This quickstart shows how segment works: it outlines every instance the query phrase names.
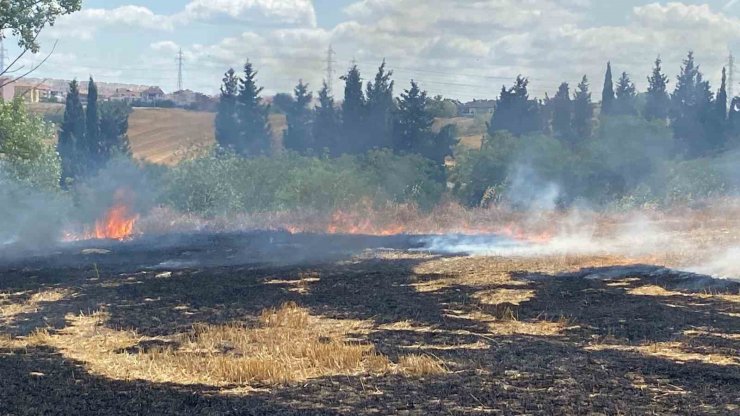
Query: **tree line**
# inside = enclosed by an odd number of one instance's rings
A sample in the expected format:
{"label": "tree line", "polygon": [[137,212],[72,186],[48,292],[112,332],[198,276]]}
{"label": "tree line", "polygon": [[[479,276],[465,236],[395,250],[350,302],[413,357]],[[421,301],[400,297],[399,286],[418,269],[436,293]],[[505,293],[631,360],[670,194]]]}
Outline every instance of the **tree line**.
{"label": "tree line", "polygon": [[[449,126],[438,132],[433,131],[434,116],[431,107],[434,101],[412,80],[409,87],[402,92],[399,98],[394,98],[393,72],[388,70],[384,61],[374,78],[364,84],[358,66],[353,66],[340,78],[345,81],[344,96],[341,105],[337,105],[326,82],[318,92],[318,103],[314,105],[314,97],[307,84],[300,80],[286,106],[287,127],[283,135],[284,148],[303,154],[337,156],[344,154],[362,154],[373,149],[387,148],[399,153],[416,153],[442,164],[447,156],[451,156],[456,142],[455,126]],[[225,73],[215,123],[216,139],[220,147],[244,156],[253,156],[267,153],[270,147],[269,106],[265,104],[260,96],[263,89],[256,84],[256,72],[252,64],[247,62],[240,78],[232,68]]]}
{"label": "tree line", "polygon": [[[628,72],[624,72],[614,81],[611,63],[607,63],[600,106],[593,101],[588,78],[584,75],[572,93],[568,82],[563,82],[553,96],[542,99],[531,98],[528,93],[529,79],[519,75],[512,86],[503,86],[497,99],[495,109],[488,125],[489,137],[498,131],[507,131],[518,137],[539,132],[559,140],[572,149],[577,150],[594,137],[594,131],[602,117],[633,116],[670,126],[677,143],[674,150],[676,157],[690,159],[721,152],[733,144],[733,138],[740,135],[740,98],[735,97],[728,109],[726,72],[723,68],[722,84],[715,94],[695,60],[693,52],[689,52],[682,65],[673,92],[669,91],[670,80],[663,70],[661,58],[656,58],[645,93],[639,94]],[[415,81],[395,99],[393,74],[383,61],[374,77],[365,84],[357,66],[353,66],[341,78],[345,84],[341,104],[337,105],[325,82],[319,92],[316,106],[308,85],[300,80],[293,92],[292,99],[283,98],[281,105],[285,110],[288,125],[283,136],[284,148],[304,154],[338,156],[344,154],[361,154],[375,148],[387,148],[399,153],[414,153],[422,155],[441,164],[452,153],[457,140],[454,126],[450,125],[437,132],[433,132],[434,106],[441,101],[441,96],[431,100]],[[269,106],[262,101],[253,65],[248,62],[241,77],[231,68],[224,76],[216,120],[216,139],[220,146],[245,156],[267,153],[270,147]]]}

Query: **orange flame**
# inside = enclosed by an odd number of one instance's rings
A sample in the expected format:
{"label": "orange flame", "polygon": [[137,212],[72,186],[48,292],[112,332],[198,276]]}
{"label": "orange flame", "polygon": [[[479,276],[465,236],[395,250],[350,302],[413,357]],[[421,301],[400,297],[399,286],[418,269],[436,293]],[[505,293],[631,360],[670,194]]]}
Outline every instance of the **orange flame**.
{"label": "orange flame", "polygon": [[134,227],[139,215],[131,214],[128,206],[123,203],[118,203],[109,209],[104,218],[97,220],[95,226],[94,237],[98,239],[105,239],[124,240],[133,237]]}

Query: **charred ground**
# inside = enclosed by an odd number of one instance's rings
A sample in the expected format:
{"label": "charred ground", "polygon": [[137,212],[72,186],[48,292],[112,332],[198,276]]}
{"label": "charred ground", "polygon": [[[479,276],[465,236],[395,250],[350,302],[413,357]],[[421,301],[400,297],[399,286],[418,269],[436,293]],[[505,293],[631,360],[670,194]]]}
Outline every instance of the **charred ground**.
{"label": "charred ground", "polygon": [[[709,289],[691,290],[692,277],[649,266],[631,267],[635,261],[614,257],[555,256],[537,259],[448,256],[407,252],[414,244],[407,237],[375,238],[258,233],[246,235],[210,236],[171,241],[76,245],[45,257],[5,264],[0,282],[0,414],[486,414],[729,414],[739,411],[740,359],[740,302],[738,284],[727,283]],[[326,375],[273,382],[259,379],[217,384],[204,375],[201,383],[192,377],[176,381],[153,374],[138,375],[103,365],[69,344],[118,336],[124,331],[138,341],[129,348],[106,353],[115,365],[145,356],[157,365],[153,350],[178,352],[187,348],[185,336],[205,325],[222,325],[237,322],[249,328],[259,326],[264,312],[288,303],[304,310],[318,327],[346,327],[341,341],[373,350],[356,369],[346,368]],[[75,334],[80,315],[104,314],[89,333]],[[439,371],[425,370],[427,364],[410,363],[409,357],[424,357],[440,365]],[[369,369],[368,357],[386,357],[381,370]],[[239,359],[228,344],[223,350],[209,353]],[[325,257],[308,256],[321,243]],[[283,259],[278,266],[268,259]]]}

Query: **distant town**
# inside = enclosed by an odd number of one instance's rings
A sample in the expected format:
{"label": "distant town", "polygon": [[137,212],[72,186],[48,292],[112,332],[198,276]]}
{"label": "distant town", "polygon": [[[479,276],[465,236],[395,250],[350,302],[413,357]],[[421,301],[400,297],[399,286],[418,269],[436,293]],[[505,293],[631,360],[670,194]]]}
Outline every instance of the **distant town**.
{"label": "distant town", "polygon": [[[102,101],[113,101],[126,102],[133,106],[142,107],[182,108],[205,111],[213,111],[218,98],[187,89],[166,93],[158,86],[99,82],[98,99]],[[0,96],[5,102],[19,97],[27,103],[61,103],[65,102],[70,80],[24,78],[16,81],[6,77],[0,79]],[[80,82],[80,101],[87,102],[87,83]]]}

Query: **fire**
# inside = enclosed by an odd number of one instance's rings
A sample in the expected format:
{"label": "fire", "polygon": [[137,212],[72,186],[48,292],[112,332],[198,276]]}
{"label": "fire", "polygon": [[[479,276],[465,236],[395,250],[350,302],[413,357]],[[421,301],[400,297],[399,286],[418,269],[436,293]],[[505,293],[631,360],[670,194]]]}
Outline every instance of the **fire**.
{"label": "fire", "polygon": [[94,238],[99,239],[105,239],[124,240],[132,237],[135,224],[139,215],[132,214],[128,206],[123,203],[118,203],[111,207],[104,217],[95,222]]}

